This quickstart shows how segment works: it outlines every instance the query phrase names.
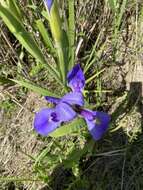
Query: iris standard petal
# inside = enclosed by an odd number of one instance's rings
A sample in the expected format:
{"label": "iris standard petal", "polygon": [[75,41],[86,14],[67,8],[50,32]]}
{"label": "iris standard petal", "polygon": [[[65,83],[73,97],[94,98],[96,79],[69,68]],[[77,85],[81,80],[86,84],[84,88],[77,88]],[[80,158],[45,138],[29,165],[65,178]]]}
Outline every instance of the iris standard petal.
{"label": "iris standard petal", "polygon": [[54,109],[44,108],[46,109],[42,109],[40,112],[36,113],[34,120],[34,128],[37,132],[38,133],[44,136],[46,136],[53,131],[58,127],[59,124],[60,126],[61,121],[60,121],[58,113],[56,113],[55,109]]}
{"label": "iris standard petal", "polygon": [[99,140],[104,134],[109,126],[110,118],[110,117],[107,113],[95,111],[86,110],[82,110],[81,113],[81,115],[85,118],[88,128],[89,131],[95,140]]}
{"label": "iris standard petal", "polygon": [[45,4],[49,11],[50,12],[53,2],[53,0],[44,0]]}
{"label": "iris standard petal", "polygon": [[73,91],[77,91],[78,92],[82,91],[85,85],[85,79],[84,74],[79,64],[75,65],[71,71],[69,71],[67,75],[68,85]]}
{"label": "iris standard petal", "polygon": [[84,100],[83,96],[81,92],[72,92],[68,93],[64,96],[62,97],[61,101],[64,102],[68,103],[70,105],[76,105],[83,106],[84,104]]}
{"label": "iris standard petal", "polygon": [[72,106],[70,106],[66,103],[62,102],[58,104],[55,109],[56,109],[56,111],[59,115],[61,121],[66,122],[67,122],[75,118],[76,116],[76,112],[70,107]]}
{"label": "iris standard petal", "polygon": [[58,104],[60,102],[60,98],[53,97],[49,96],[45,96],[45,99],[49,102],[54,104]]}

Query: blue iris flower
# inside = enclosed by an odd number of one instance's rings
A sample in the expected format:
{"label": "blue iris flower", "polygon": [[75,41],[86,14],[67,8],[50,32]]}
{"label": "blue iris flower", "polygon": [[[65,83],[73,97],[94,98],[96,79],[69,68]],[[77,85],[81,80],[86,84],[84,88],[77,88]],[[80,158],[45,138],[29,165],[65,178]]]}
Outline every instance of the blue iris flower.
{"label": "blue iris flower", "polygon": [[53,2],[53,0],[44,0],[45,3],[49,11],[50,12]]}
{"label": "blue iris flower", "polygon": [[80,116],[84,118],[87,124],[88,129],[90,133],[95,140],[99,140],[104,134],[108,128],[110,120],[110,116],[106,113],[104,112],[94,111],[87,109],[83,108],[84,104],[84,98],[82,92],[84,88],[85,84],[85,78],[82,70],[79,64],[78,64],[73,67],[73,68],[67,75],[68,86],[72,89],[72,92],[70,92],[65,95],[61,98],[58,98],[47,96],[45,98],[48,102],[52,103],[56,106],[53,108],[47,108],[43,109],[37,113],[36,113],[34,121],[34,127],[37,132],[38,133],[45,136],[52,132],[64,122],[68,122],[72,120],[78,116]]}

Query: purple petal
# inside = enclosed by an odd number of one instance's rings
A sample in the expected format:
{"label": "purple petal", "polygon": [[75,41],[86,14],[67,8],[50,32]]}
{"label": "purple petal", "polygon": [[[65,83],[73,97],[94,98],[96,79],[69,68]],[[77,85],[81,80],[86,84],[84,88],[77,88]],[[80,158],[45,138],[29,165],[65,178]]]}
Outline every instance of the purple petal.
{"label": "purple petal", "polygon": [[85,118],[88,128],[89,131],[95,140],[99,140],[104,134],[108,128],[109,127],[110,117],[107,113],[95,111],[86,110],[82,110],[81,113],[81,115]]}
{"label": "purple petal", "polygon": [[71,92],[69,93],[64,96],[63,97],[61,100],[61,101],[69,104],[70,105],[76,105],[83,106],[84,104],[84,99],[82,93],[78,92]]}
{"label": "purple petal", "polygon": [[110,116],[106,113],[104,112],[94,111],[95,115],[95,117],[96,117],[102,122],[100,123],[109,124],[110,120],[111,120]]}
{"label": "purple petal", "polygon": [[60,120],[64,122],[70,121],[71,120],[75,118],[76,116],[76,112],[67,104],[62,102],[60,103],[56,106],[56,111],[59,115]]}
{"label": "purple petal", "polygon": [[45,2],[44,0],[45,4],[49,11],[50,12],[53,2],[53,0],[45,0]]}
{"label": "purple petal", "polygon": [[54,104],[58,104],[60,102],[60,98],[57,98],[49,96],[45,96],[45,99],[49,102]]}
{"label": "purple petal", "polygon": [[56,113],[55,109],[51,109],[45,108],[44,110],[43,108],[40,112],[36,113],[34,120],[34,128],[37,132],[38,133],[42,135],[46,136],[57,128],[60,123],[61,123],[60,118],[58,114],[59,113]]}
{"label": "purple petal", "polygon": [[69,71],[67,75],[68,85],[72,90],[72,91],[76,91],[78,92],[82,91],[85,85],[85,79],[84,74],[79,64],[78,64],[76,65],[75,65],[71,71]]}
{"label": "purple petal", "polygon": [[82,109],[80,114],[86,119],[89,120],[94,120],[94,117],[95,115],[93,111],[86,109]]}

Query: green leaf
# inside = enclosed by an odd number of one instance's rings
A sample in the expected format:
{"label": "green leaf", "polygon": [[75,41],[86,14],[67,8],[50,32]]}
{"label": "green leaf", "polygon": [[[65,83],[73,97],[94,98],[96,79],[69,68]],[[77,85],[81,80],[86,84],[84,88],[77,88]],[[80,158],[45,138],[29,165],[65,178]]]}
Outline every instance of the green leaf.
{"label": "green leaf", "polygon": [[90,83],[92,81],[102,73],[105,71],[105,68],[101,70],[96,73],[87,79],[86,80],[86,84]]}
{"label": "green leaf", "polygon": [[56,49],[58,57],[59,64],[59,68],[62,76],[62,80],[64,84],[67,82],[65,81],[66,79],[65,66],[65,62],[66,64],[64,57],[63,47],[62,43],[60,43],[56,42]]}
{"label": "green leaf", "polygon": [[14,85],[14,82],[4,77],[0,76],[0,84],[4,85],[5,84]]}
{"label": "green leaf", "polygon": [[45,68],[45,65],[44,65],[40,63],[36,63],[36,65],[33,65],[30,72],[30,76],[33,76],[31,77],[36,76],[37,76],[37,75],[41,70]]}
{"label": "green leaf", "polygon": [[74,4],[74,0],[68,0],[69,17],[68,24],[69,24],[69,28],[68,35],[70,47],[68,48],[70,48],[69,53],[70,51],[70,59],[69,70],[74,66],[75,62],[74,58],[75,60],[75,15]]}
{"label": "green leaf", "polygon": [[22,13],[19,8],[19,2],[17,1],[16,3],[16,0],[7,0],[7,4],[8,8],[13,14],[17,19],[22,20]]}
{"label": "green leaf", "polygon": [[[21,23],[13,16],[9,10],[1,6],[0,7],[0,15],[5,23],[8,27],[10,30],[16,37],[21,43],[32,55],[38,59],[38,58],[43,59],[42,55],[39,54],[41,54],[40,51],[37,46],[35,42],[28,32],[25,29]],[[37,53],[36,57],[35,54],[35,53]]]}
{"label": "green leaf", "polygon": [[92,150],[95,143],[95,141],[91,138],[92,139],[88,141],[84,146],[84,147],[79,149],[79,146],[77,149],[74,145],[73,149],[69,154],[66,159],[66,160],[63,161],[63,163],[66,168],[70,168],[72,167],[79,162],[82,156],[88,152],[88,153],[92,153]]}
{"label": "green leaf", "polygon": [[97,50],[96,50],[99,43],[99,41],[101,38],[103,34],[103,31],[101,30],[98,36],[97,37],[97,38],[94,45],[93,46],[88,59],[87,59],[86,63],[84,67],[84,73],[86,73],[89,69],[90,67],[91,69],[92,65],[96,62],[94,61],[98,61],[99,57],[98,59],[98,55]]}
{"label": "green leaf", "polygon": [[116,25],[117,29],[119,29],[123,16],[124,12],[125,14],[126,8],[126,7],[128,0],[123,0],[121,5],[120,12],[119,12]]}
{"label": "green leaf", "polygon": [[42,151],[39,155],[36,156],[35,165],[39,162],[44,159],[44,158],[48,153],[50,150],[49,149],[51,148],[47,147],[43,150]]}
{"label": "green leaf", "polygon": [[43,10],[42,9],[41,15],[42,13],[42,16],[48,20],[49,20],[49,16],[47,11]]}
{"label": "green leaf", "polygon": [[50,135],[51,137],[55,137],[55,138],[71,134],[72,133],[74,133],[78,131],[78,129],[79,131],[81,127],[85,126],[85,123],[83,119],[81,118],[76,118],[76,119],[69,123],[62,126],[57,129],[52,133]]}
{"label": "green leaf", "polygon": [[32,90],[37,93],[44,96],[52,96],[57,97],[57,94],[55,94],[49,91],[48,90],[38,86],[34,84],[30,84],[32,83],[29,81],[23,81],[11,79],[10,80],[20,85],[21,86],[25,87],[31,90]]}
{"label": "green leaf", "polygon": [[117,45],[118,41],[118,37],[120,29],[121,23],[122,25],[123,17],[123,16],[126,10],[126,5],[127,7],[128,0],[123,0],[121,5],[119,9],[117,9],[114,17],[114,26],[113,41],[113,49],[114,47],[114,50]]}
{"label": "green leaf", "polygon": [[19,41],[27,50],[33,57],[46,66],[50,74],[62,85],[62,83],[59,77],[59,75],[58,71],[55,70],[53,66],[47,63],[44,56],[39,48],[37,44],[31,35],[26,30],[20,21],[14,16],[13,15],[9,10],[9,9],[0,5],[0,15],[5,23],[9,29],[15,36]]}
{"label": "green leaf", "polygon": [[49,50],[49,51],[51,54],[55,53],[55,50],[52,43],[48,33],[42,21],[40,19],[36,21],[37,28],[38,28],[42,37],[45,44]]}
{"label": "green leaf", "polygon": [[29,4],[26,6],[34,11],[36,11],[37,7],[36,5],[29,5]]}
{"label": "green leaf", "polygon": [[62,81],[65,85],[66,83],[66,76],[65,78],[66,74],[65,69],[66,68],[66,64],[68,61],[69,60],[65,60],[65,56],[63,48],[64,47],[63,40],[65,38],[64,33],[62,27],[62,22],[59,11],[59,6],[56,0],[53,3],[51,8],[50,11],[50,13],[48,9],[47,10],[48,14],[49,12],[49,19],[48,19],[50,26],[51,31],[53,39],[54,39],[55,43],[56,50],[58,59],[58,64],[60,65],[58,65],[60,69]]}
{"label": "green leaf", "polygon": [[116,0],[108,0],[109,5],[112,10],[112,11],[116,12]]}

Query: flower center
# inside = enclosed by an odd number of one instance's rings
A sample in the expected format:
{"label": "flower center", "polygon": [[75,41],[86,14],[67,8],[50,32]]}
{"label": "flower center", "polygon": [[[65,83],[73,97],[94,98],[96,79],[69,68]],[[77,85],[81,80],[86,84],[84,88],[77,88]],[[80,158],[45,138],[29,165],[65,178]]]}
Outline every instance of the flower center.
{"label": "flower center", "polygon": [[54,112],[52,112],[50,117],[50,121],[58,122],[59,120],[56,113]]}

